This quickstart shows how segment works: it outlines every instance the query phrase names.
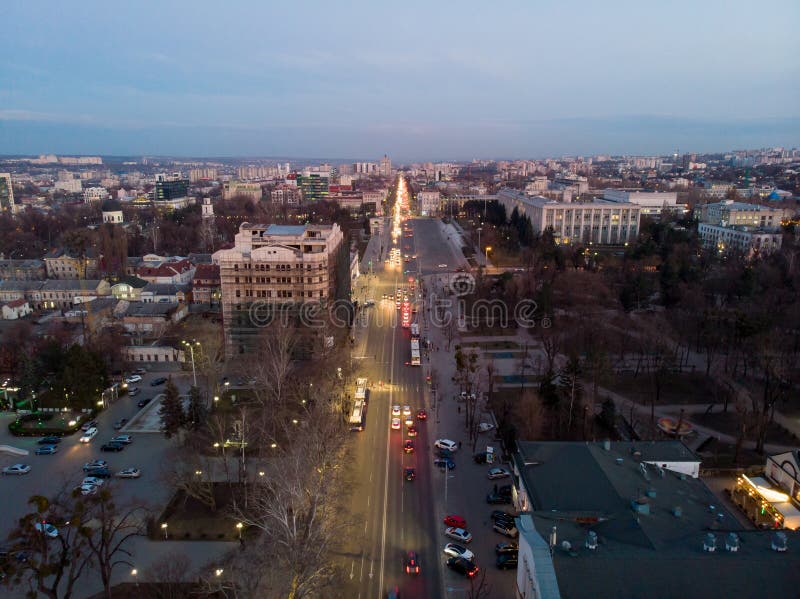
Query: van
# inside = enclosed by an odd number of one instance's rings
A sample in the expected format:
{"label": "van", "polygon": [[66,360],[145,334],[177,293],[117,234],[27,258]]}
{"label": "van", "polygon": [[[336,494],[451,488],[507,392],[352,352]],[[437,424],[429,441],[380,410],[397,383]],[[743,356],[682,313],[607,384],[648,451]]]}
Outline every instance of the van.
{"label": "van", "polygon": [[89,443],[97,435],[98,431],[97,427],[92,427],[87,430],[84,433],[81,437],[80,440],[81,443]]}

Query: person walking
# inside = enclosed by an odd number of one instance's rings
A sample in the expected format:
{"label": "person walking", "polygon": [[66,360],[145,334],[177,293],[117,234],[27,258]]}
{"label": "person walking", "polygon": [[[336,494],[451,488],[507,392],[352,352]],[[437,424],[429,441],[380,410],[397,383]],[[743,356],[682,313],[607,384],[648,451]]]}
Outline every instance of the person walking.
{"label": "person walking", "polygon": [[463,448],[462,447],[462,441],[459,441],[458,444],[459,449]]}

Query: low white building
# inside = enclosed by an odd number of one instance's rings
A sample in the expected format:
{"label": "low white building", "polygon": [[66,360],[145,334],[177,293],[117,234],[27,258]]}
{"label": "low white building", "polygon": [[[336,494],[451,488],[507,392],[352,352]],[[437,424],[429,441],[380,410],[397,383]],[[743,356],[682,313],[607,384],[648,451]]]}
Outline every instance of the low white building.
{"label": "low white building", "polygon": [[2,306],[2,316],[4,320],[16,320],[24,317],[32,313],[29,303],[24,299],[16,299],[7,303]]}
{"label": "low white building", "polygon": [[88,187],[84,192],[84,203],[91,203],[104,200],[108,198],[108,194],[107,190],[103,187]]}
{"label": "low white building", "polygon": [[780,249],[783,238],[782,233],[761,229],[752,229],[748,227],[715,225],[706,223],[698,223],[698,234],[704,247],[716,248],[721,252],[732,251],[739,251],[749,255],[771,253]]}
{"label": "low white building", "polygon": [[677,192],[660,192],[636,190],[606,189],[604,192],[603,199],[617,203],[631,203],[641,207],[641,214],[649,216],[658,216],[664,211],[674,212],[681,211],[685,211],[685,205],[679,205],[677,201]]}

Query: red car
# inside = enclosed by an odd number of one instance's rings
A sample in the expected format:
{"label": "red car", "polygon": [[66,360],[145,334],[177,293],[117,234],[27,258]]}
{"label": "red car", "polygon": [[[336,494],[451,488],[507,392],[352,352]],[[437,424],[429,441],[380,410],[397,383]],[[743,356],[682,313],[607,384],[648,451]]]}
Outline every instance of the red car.
{"label": "red car", "polygon": [[445,525],[449,527],[466,528],[466,520],[458,515],[447,515],[444,519]]}
{"label": "red car", "polygon": [[409,440],[405,440],[403,448],[405,453],[413,453],[414,451],[414,445],[413,441]]}
{"label": "red car", "polygon": [[405,567],[406,573],[411,574],[420,574],[420,568],[418,558],[416,552],[410,550],[407,554]]}
{"label": "red car", "polygon": [[427,414],[425,410],[424,409],[420,409],[417,413],[417,419],[420,420],[426,420],[427,418]]}
{"label": "red car", "polygon": [[408,427],[407,432],[409,437],[413,437],[417,436],[417,430],[415,426],[412,426]]}

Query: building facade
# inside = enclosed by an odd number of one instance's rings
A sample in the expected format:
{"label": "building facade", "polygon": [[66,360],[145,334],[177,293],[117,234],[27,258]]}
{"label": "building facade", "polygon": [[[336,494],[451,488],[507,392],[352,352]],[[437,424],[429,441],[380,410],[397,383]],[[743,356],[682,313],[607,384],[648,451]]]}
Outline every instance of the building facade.
{"label": "building facade", "polygon": [[237,181],[229,181],[224,183],[223,188],[223,198],[227,200],[237,196],[244,196],[254,202],[259,202],[262,198],[262,189],[260,183],[248,183]]}
{"label": "building facade", "polygon": [[0,173],[0,212],[6,212],[17,213],[22,207],[15,202],[11,174],[7,173]]}
{"label": "building facade", "polygon": [[776,230],[780,227],[781,221],[787,215],[783,209],[730,200],[726,200],[721,202],[706,204],[701,207],[700,221],[704,223],[723,226],[741,226],[752,227],[767,230]]}
{"label": "building facade", "polygon": [[754,229],[741,226],[725,226],[702,223],[698,223],[698,234],[704,247],[715,248],[721,252],[736,251],[752,256],[759,254],[766,254],[774,252],[781,248],[783,236],[780,232],[758,228]]}
{"label": "building facade", "polygon": [[41,280],[45,278],[45,264],[42,260],[34,259],[0,259],[0,280]]}
{"label": "building facade", "polygon": [[312,202],[327,199],[328,195],[329,177],[316,173],[311,173],[307,175],[303,174],[297,175],[297,187],[301,190],[303,201]]}
{"label": "building facade", "polygon": [[97,276],[98,270],[98,260],[96,252],[90,247],[83,256],[73,254],[65,248],[55,248],[48,253],[44,258],[47,276],[50,279],[90,279]]}
{"label": "building facade", "polygon": [[420,215],[425,216],[431,216],[440,214],[441,200],[441,193],[438,191],[421,191],[417,193],[417,200],[418,202]]}
{"label": "building facade", "polygon": [[677,192],[660,192],[635,190],[605,189],[603,199],[617,203],[631,203],[641,207],[641,214],[648,216],[659,216],[663,211],[674,212],[679,210],[683,211],[685,207],[677,203]]}
{"label": "building facade", "polygon": [[283,184],[276,187],[270,194],[271,202],[276,205],[297,206],[300,204],[302,197],[301,191],[295,186]]}
{"label": "building facade", "polygon": [[640,207],[632,203],[614,202],[599,200],[584,203],[558,202],[537,196],[532,197],[516,190],[505,188],[498,193],[497,200],[505,207],[507,218],[516,208],[520,216],[527,216],[530,220],[534,233],[541,233],[551,228],[558,243],[593,243],[607,245],[621,245],[635,241],[639,233]]}
{"label": "building facade", "polygon": [[168,208],[176,209],[186,207],[189,203],[188,193],[189,179],[185,178],[179,173],[174,173],[170,175],[162,173],[156,175],[155,186],[152,193],[155,205]]}

